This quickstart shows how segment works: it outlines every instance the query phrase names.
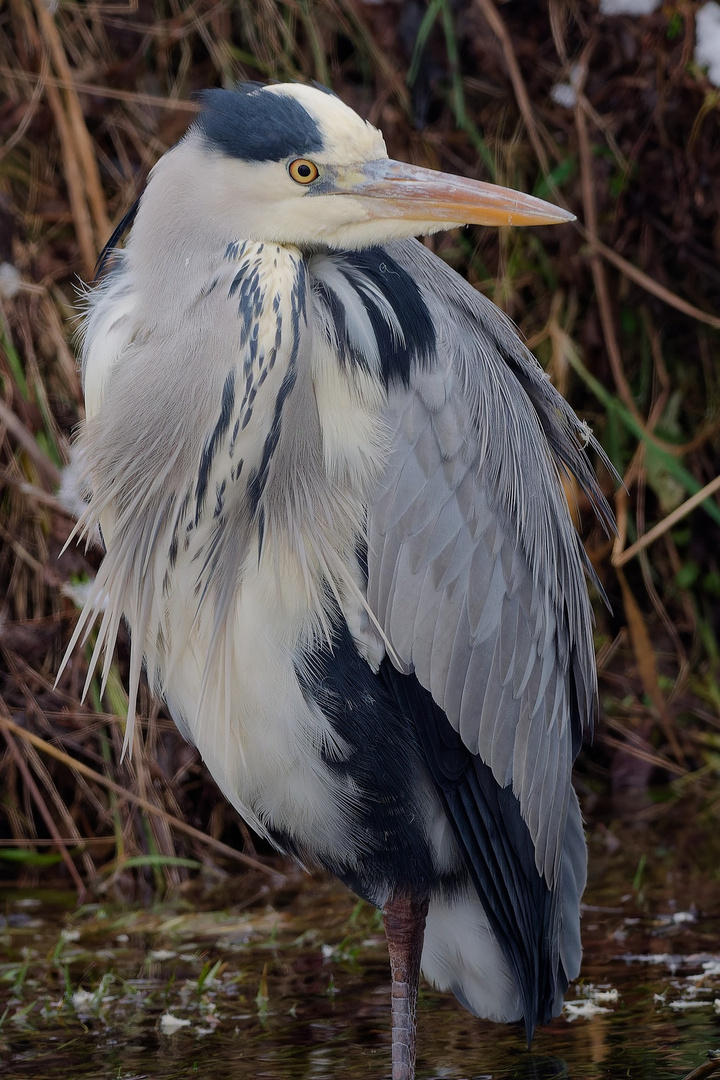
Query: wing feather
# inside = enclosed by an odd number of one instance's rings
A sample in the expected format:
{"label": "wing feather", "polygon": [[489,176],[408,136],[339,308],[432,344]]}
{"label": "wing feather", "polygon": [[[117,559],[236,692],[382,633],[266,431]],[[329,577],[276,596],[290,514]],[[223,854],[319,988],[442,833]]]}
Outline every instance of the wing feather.
{"label": "wing feather", "polygon": [[[444,707],[447,717],[458,717],[461,712],[463,696],[468,680],[470,666],[473,656],[473,651],[470,645],[470,628],[466,605],[463,603],[458,614],[456,631],[451,658],[444,686]],[[455,730],[459,730],[459,725],[454,723]],[[469,743],[464,744],[469,747]]]}
{"label": "wing feather", "polygon": [[453,618],[453,599],[447,592],[443,592],[438,611],[436,625],[439,631],[433,643],[430,667],[430,682],[436,689],[436,701],[441,708],[445,708],[445,701],[446,679],[456,642],[458,620]]}
{"label": "wing feather", "polygon": [[447,590],[452,594],[456,582],[461,579],[467,571],[472,558],[472,542],[467,532],[463,531],[456,534],[453,539],[452,544],[441,553],[446,558],[437,558],[436,563],[438,574],[437,586],[439,590]]}
{"label": "wing feather", "polygon": [[387,415],[392,451],[368,516],[369,560],[368,598],[401,661],[440,706],[467,749],[481,756],[500,786],[512,785],[535,848],[536,866],[550,884],[556,880],[561,860],[572,761],[583,731],[591,725],[595,694],[591,609],[585,584],[586,560],[571,520],[559,477],[560,469],[574,471],[606,523],[611,519],[583,451],[591,437],[555,391],[506,318],[422,246],[412,241],[389,245],[391,255],[416,281],[437,331],[437,350],[429,361],[412,366],[409,385],[390,384]]}

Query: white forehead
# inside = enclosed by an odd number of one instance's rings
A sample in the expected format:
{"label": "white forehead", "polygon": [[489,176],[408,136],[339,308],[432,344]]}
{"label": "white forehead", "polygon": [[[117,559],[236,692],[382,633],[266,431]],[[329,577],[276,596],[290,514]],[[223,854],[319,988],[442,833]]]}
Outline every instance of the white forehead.
{"label": "white forehead", "polygon": [[261,92],[291,96],[303,107],[317,124],[322,135],[323,149],[312,154],[313,160],[323,163],[354,162],[375,160],[387,156],[387,149],[381,133],[333,94],[314,87],[296,83],[265,86]]}

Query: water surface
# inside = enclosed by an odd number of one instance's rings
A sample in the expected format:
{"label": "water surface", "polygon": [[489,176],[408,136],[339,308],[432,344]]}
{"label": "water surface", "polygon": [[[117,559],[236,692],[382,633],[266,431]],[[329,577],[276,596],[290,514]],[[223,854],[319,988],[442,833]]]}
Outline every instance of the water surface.
{"label": "water surface", "polygon": [[[0,1062],[3,1079],[122,1080],[196,1078],[211,1080],[329,1080],[335,1078],[382,1080],[389,1076],[389,976],[381,924],[375,912],[335,883],[313,882],[294,871],[285,887],[249,904],[241,900],[220,910],[199,910],[195,895],[147,911],[97,904],[75,910],[73,897],[4,893],[0,934]],[[654,823],[641,814],[625,823],[595,825],[590,832],[590,880],[585,898],[583,978],[570,989],[567,1012],[538,1033],[528,1053],[520,1027],[503,1027],[471,1018],[451,997],[424,987],[420,999],[418,1079],[492,1080],[679,1080],[720,1046],[720,835],[714,815],[681,819],[665,813]]]}

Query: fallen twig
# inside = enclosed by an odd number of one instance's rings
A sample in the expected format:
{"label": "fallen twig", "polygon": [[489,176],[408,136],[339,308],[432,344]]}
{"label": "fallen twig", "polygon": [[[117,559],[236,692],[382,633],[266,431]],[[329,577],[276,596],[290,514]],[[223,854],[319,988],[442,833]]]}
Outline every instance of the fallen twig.
{"label": "fallen twig", "polygon": [[697,507],[709,497],[720,489],[720,476],[717,476],[700,490],[694,494],[644,534],[628,548],[619,552],[613,552],[612,563],[617,568],[621,567],[641,551],[667,532],[680,520]]}
{"label": "fallen twig", "polygon": [[137,795],[133,792],[106,777],[37,736],[21,727],[7,717],[0,715],[0,727],[30,743],[42,752],[54,758],[69,768],[102,785],[146,812],[160,817],[177,830],[186,834],[222,855],[268,875],[276,885],[282,884],[285,879],[277,870],[217,840],[205,833]]}
{"label": "fallen twig", "polygon": [[58,831],[54,819],[41,794],[27,764],[20,751],[4,717],[0,717],[0,722],[6,729],[3,733],[7,745],[26,786],[58,848],[64,863],[75,885],[80,903],[85,898],[86,888]]}
{"label": "fallen twig", "polygon": [[708,1060],[686,1075],[681,1080],[703,1080],[715,1073],[720,1071],[720,1050],[716,1051],[707,1051]]}

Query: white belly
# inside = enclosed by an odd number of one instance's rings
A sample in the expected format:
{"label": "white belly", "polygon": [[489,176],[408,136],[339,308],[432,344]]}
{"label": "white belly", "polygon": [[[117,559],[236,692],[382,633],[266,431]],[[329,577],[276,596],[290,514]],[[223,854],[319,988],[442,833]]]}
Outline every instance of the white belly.
{"label": "white belly", "polygon": [[198,749],[225,796],[260,833],[267,835],[267,827],[290,834],[319,855],[346,847],[354,795],[324,766],[321,752],[341,758],[345,749],[325,715],[304,696],[295,671],[305,644],[319,628],[309,613],[299,568],[286,565],[279,581],[271,551],[266,549],[258,567],[257,557],[249,559],[227,628],[214,636],[212,622],[205,610],[195,617],[197,599],[174,590],[167,606],[167,623],[173,633],[166,659],[161,659],[150,641],[147,648],[148,659],[157,661],[160,687],[179,726]]}

